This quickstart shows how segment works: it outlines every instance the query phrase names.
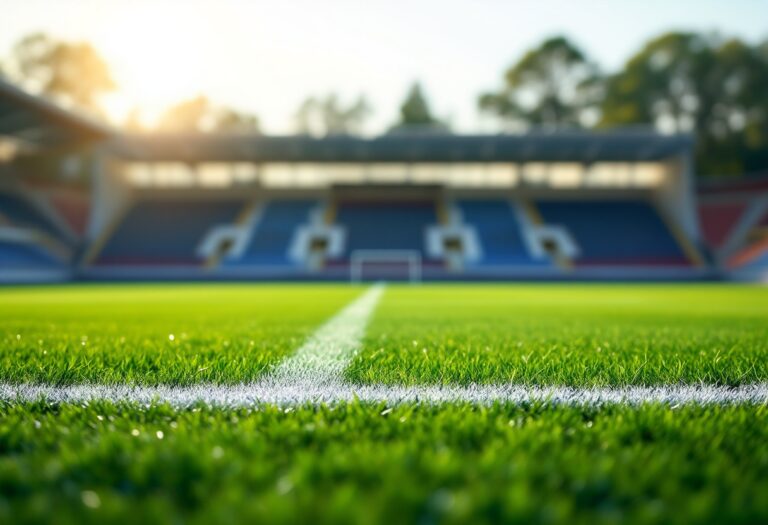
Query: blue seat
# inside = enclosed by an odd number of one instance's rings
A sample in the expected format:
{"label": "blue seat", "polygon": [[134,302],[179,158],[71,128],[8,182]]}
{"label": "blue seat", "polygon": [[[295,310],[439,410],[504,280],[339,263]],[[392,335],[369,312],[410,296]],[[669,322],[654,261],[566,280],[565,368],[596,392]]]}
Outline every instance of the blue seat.
{"label": "blue seat", "polygon": [[628,200],[619,201],[539,201],[538,208],[544,220],[547,224],[564,226],[578,244],[581,253],[575,262],[583,264],[679,265],[688,263],[684,253],[653,206],[648,202]]}
{"label": "blue seat", "polygon": [[534,258],[530,253],[521,233],[521,226],[510,202],[502,199],[495,200],[472,200],[460,201],[456,204],[462,212],[463,222],[474,227],[482,250],[482,256],[476,265],[549,265],[549,260],[545,258]]}
{"label": "blue seat", "polygon": [[202,262],[196,254],[196,249],[208,231],[214,226],[233,223],[245,202],[238,200],[214,201],[198,201],[150,200],[136,203],[129,211],[116,230],[107,242],[96,260],[97,264],[198,264]]}
{"label": "blue seat", "polygon": [[39,210],[23,197],[9,193],[4,193],[0,192],[0,215],[7,218],[14,226],[36,229],[55,237],[61,237],[61,232],[51,221],[48,217],[42,214]]}
{"label": "blue seat", "polygon": [[311,209],[317,205],[317,201],[309,200],[287,200],[283,201],[273,201],[266,204],[261,216],[243,253],[237,260],[224,259],[224,265],[287,265],[292,264],[289,257],[290,244],[297,229],[308,222]]}
{"label": "blue seat", "polygon": [[44,269],[61,267],[62,263],[42,248],[33,244],[8,241],[0,241],[0,269]]}
{"label": "blue seat", "polygon": [[346,229],[346,241],[343,258],[348,259],[354,250],[410,250],[417,251],[425,257],[425,240],[427,227],[436,223],[435,203],[429,202],[363,202],[344,202],[339,205],[336,222]]}

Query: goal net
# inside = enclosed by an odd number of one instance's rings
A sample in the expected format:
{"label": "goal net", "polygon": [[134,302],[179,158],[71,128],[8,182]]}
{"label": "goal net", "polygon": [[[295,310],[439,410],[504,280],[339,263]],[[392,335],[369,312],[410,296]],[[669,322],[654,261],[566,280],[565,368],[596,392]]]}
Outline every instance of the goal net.
{"label": "goal net", "polygon": [[350,264],[350,281],[355,282],[361,282],[367,280],[406,280],[412,282],[421,282],[422,264],[421,255],[418,251],[404,250],[356,250],[351,253]]}

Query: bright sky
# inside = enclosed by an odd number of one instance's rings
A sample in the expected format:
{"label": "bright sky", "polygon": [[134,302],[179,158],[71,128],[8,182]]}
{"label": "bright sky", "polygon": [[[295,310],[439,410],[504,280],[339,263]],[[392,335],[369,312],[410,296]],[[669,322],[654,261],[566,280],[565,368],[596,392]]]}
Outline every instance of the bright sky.
{"label": "bright sky", "polygon": [[649,37],[670,29],[715,31],[755,42],[768,38],[768,0],[215,0],[0,0],[0,55],[6,55],[15,41],[29,32],[42,30],[60,38],[91,41],[109,63],[121,91],[110,100],[114,116],[135,105],[155,114],[173,102],[202,93],[219,102],[258,114],[266,133],[291,133],[296,109],[308,95],[336,92],[347,102],[364,92],[374,109],[369,129],[377,132],[392,123],[409,84],[420,79],[438,116],[448,119],[458,131],[480,131],[484,125],[476,110],[476,95],[499,84],[503,70],[524,51],[550,35],[564,32],[608,70],[615,69]]}

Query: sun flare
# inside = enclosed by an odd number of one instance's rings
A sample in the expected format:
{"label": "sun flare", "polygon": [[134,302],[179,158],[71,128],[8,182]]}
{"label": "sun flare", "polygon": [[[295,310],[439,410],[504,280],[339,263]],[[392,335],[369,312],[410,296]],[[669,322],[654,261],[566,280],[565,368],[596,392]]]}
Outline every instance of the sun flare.
{"label": "sun flare", "polygon": [[192,11],[184,11],[169,5],[136,3],[122,6],[109,14],[109,30],[100,44],[117,82],[118,90],[106,98],[105,105],[112,118],[121,120],[131,111],[135,109],[139,111],[145,123],[150,124],[168,107],[184,99],[200,94],[206,83],[205,64],[216,59],[216,38],[210,38],[211,28],[207,26],[205,17]]}

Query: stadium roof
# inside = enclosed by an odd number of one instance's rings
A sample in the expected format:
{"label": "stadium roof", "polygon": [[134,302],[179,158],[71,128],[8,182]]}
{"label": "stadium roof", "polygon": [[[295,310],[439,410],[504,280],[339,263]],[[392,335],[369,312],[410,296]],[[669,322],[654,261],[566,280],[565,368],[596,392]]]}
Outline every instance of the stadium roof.
{"label": "stadium roof", "polygon": [[515,135],[394,134],[371,138],[360,138],[348,136],[332,136],[324,138],[314,138],[306,136],[280,136],[201,134],[175,135],[152,134],[123,136],[114,144],[116,154],[127,159],[153,161],[187,161],[316,162],[505,162],[568,161],[575,162],[612,161],[654,161],[689,154],[694,142],[690,135],[662,135],[657,133],[634,131],[608,131],[604,132],[537,132]]}
{"label": "stadium roof", "polygon": [[6,136],[37,147],[48,148],[64,147],[84,142],[106,138],[113,133],[109,128],[94,121],[61,108],[42,98],[32,95],[5,81],[0,80],[0,136]]}

